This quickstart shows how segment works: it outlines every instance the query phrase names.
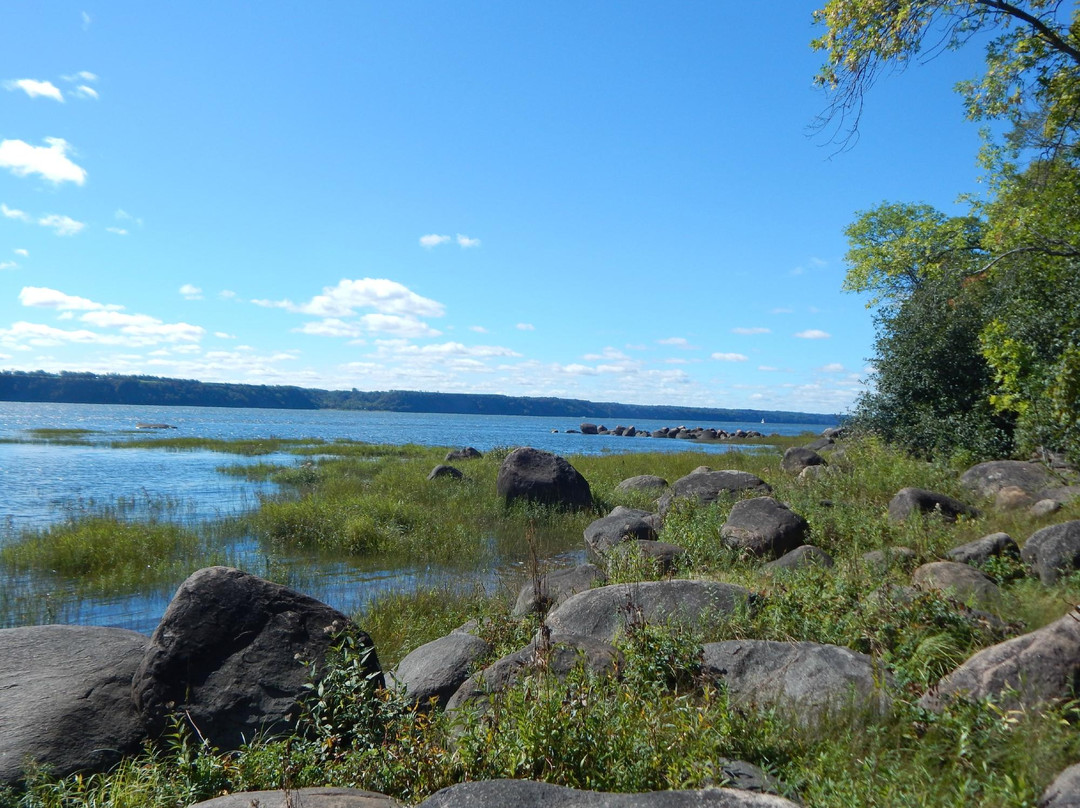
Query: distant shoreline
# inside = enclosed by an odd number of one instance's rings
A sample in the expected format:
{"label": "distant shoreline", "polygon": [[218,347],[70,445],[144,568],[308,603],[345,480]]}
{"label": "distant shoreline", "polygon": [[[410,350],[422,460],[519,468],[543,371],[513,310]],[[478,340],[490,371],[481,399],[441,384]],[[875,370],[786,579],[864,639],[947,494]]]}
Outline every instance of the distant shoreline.
{"label": "distant shoreline", "polygon": [[839,415],[785,411],[627,404],[547,397],[519,397],[489,394],[437,393],[417,391],[334,391],[300,387],[215,383],[159,377],[63,372],[57,374],[40,372],[0,371],[0,401],[50,403],[220,407],[278,409],[325,409],[428,413],[539,416],[589,420],[622,418],[679,421],[706,421],[788,423],[835,425],[842,420]]}

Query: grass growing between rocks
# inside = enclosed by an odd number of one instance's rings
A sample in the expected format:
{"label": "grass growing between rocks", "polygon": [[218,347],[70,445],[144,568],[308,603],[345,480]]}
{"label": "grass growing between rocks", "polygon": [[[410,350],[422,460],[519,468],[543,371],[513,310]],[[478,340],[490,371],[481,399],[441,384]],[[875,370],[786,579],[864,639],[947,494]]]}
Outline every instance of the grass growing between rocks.
{"label": "grass growing between rocks", "polygon": [[[1080,758],[1077,704],[1067,703],[1040,710],[1007,710],[992,702],[955,704],[939,715],[923,711],[917,701],[933,683],[980,649],[1044,625],[1080,604],[1080,575],[1067,576],[1051,588],[1024,576],[1018,562],[997,561],[987,567],[1002,593],[986,614],[937,592],[906,592],[913,566],[939,559],[946,549],[993,532],[1006,531],[1021,543],[1040,526],[1080,517],[1080,506],[1072,505],[1049,518],[996,510],[983,502],[984,515],[952,524],[930,517],[896,525],[887,518],[888,501],[903,486],[923,487],[964,498],[954,467],[915,460],[869,440],[830,456],[830,471],[808,482],[782,474],[777,452],[606,455],[568,458],[589,480],[598,503],[595,512],[568,514],[535,507],[505,508],[494,494],[495,476],[504,451],[459,464],[467,480],[425,480],[445,450],[318,452],[311,465],[258,468],[257,475],[295,474],[296,495],[267,501],[239,527],[254,531],[268,547],[485,563],[495,550],[527,560],[580,546],[584,525],[616,504],[653,508],[651,496],[615,490],[620,480],[646,472],[674,481],[701,464],[755,472],[773,486],[775,496],[808,520],[811,542],[834,556],[836,567],[774,572],[723,545],[719,533],[733,502],[702,506],[680,502],[670,512],[660,538],[687,549],[676,576],[736,582],[760,596],[757,607],[691,630],[634,625],[618,642],[624,657],[619,679],[578,670],[566,680],[527,678],[494,700],[487,714],[420,714],[394,692],[368,693],[356,648],[345,642],[332,658],[323,689],[310,694],[297,736],[282,740],[257,740],[238,752],[218,753],[179,724],[173,733],[109,774],[59,779],[33,772],[24,790],[0,792],[0,807],[181,806],[225,792],[334,785],[372,789],[415,804],[441,787],[466,780],[520,777],[597,790],[642,791],[723,785],[723,759],[743,760],[765,769],[789,796],[808,806],[1033,806],[1051,778]],[[784,712],[737,706],[701,676],[701,644],[735,637],[839,644],[873,656],[896,680],[893,708],[883,716],[845,711],[809,725]],[[496,593],[448,587],[384,595],[355,618],[372,636],[385,670],[409,652],[471,620],[495,649],[484,664],[522,647],[533,637],[539,618],[511,618],[515,589],[509,583]],[[630,558],[612,573],[625,583],[662,577],[652,566]],[[914,559],[874,566],[861,559],[865,552],[902,546],[914,551]]]}

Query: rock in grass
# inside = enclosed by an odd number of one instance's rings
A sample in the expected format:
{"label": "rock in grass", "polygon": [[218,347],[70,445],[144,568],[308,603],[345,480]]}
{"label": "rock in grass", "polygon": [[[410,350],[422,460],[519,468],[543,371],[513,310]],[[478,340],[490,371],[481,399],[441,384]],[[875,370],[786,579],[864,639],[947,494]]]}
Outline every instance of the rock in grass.
{"label": "rock in grass", "polygon": [[336,636],[345,629],[356,634],[360,646],[369,650],[364,668],[373,681],[382,685],[382,674],[369,637],[357,629],[345,615],[312,598],[244,572],[226,567],[210,567],[194,573],[179,587],[151,640],[132,682],[132,694],[154,736],[165,730],[169,715],[177,714],[194,724],[210,742],[222,749],[235,749],[261,732],[274,734],[290,731],[297,717],[298,701]]}
{"label": "rock in grass", "polygon": [[551,453],[527,447],[516,449],[508,454],[501,464],[496,481],[497,492],[508,504],[520,500],[572,509],[588,508],[593,504],[589,483],[566,459]]}
{"label": "rock in grass", "polygon": [[113,628],[81,626],[49,625],[0,630],[0,784],[13,784],[22,778],[24,763],[29,760],[48,766],[56,776],[105,770],[118,762],[122,755],[137,750],[146,733],[131,697],[131,681],[150,638],[135,632]]}
{"label": "rock in grass", "polygon": [[189,808],[402,808],[402,804],[390,797],[374,792],[348,788],[311,787],[287,790],[243,792],[230,794],[195,804]]}
{"label": "rock in grass", "polygon": [[658,494],[662,493],[668,486],[668,482],[664,478],[654,475],[639,475],[637,476],[625,479],[616,486],[615,491],[621,493],[636,491],[654,492]]}
{"label": "rock in grass", "polygon": [[1008,487],[1017,487],[1032,496],[1055,483],[1055,477],[1046,467],[1036,463],[1008,460],[999,460],[980,463],[970,468],[963,473],[960,479],[962,485],[977,496],[989,499],[995,497],[1001,489]]}
{"label": "rock in grass", "polygon": [[1045,585],[1053,585],[1061,576],[1080,569],[1080,520],[1073,520],[1054,525],[1038,530],[1029,537],[1021,549],[1021,557],[1025,564],[1029,565]]}
{"label": "rock in grass", "polygon": [[913,585],[924,591],[940,591],[968,605],[983,607],[994,606],[1000,599],[1000,590],[988,576],[971,566],[961,563],[949,561],[941,561],[921,565],[912,574]]}
{"label": "rock in grass", "polygon": [[804,723],[813,723],[830,713],[852,707],[882,713],[889,709],[892,700],[887,691],[892,685],[892,676],[868,656],[843,647],[806,642],[782,642],[759,640],[733,640],[704,645],[702,676],[724,686],[733,704],[769,709],[778,708],[791,713]]}
{"label": "rock in grass", "polygon": [[443,460],[447,463],[464,460],[479,459],[484,455],[473,447],[462,447],[462,448],[449,451]]}
{"label": "rock in grass", "polygon": [[954,522],[961,516],[972,518],[979,516],[979,511],[956,499],[940,493],[912,487],[901,489],[891,500],[888,507],[889,520],[895,522],[902,522],[914,515],[939,515],[945,522]]}
{"label": "rock in grass", "polygon": [[1044,791],[1038,802],[1038,808],[1080,808],[1080,763],[1065,768]]}
{"label": "rock in grass", "polygon": [[541,808],[797,808],[797,804],[779,796],[727,788],[686,791],[660,791],[635,794],[583,791],[546,783],[520,780],[492,780],[462,783],[440,790],[420,804],[420,808]]}
{"label": "rock in grass", "polygon": [[1069,614],[1038,630],[1006,641],[980,651],[941,680],[923,696],[919,704],[928,710],[941,711],[950,698],[966,698],[974,701],[994,696],[1002,707],[1031,709],[1050,703],[1075,697],[1075,683],[1080,681],[1080,612],[1074,609]]}
{"label": "rock in grass", "polygon": [[771,487],[757,476],[747,472],[735,470],[712,471],[706,467],[703,471],[695,471],[681,478],[671,485],[671,490],[664,494],[659,503],[659,511],[663,517],[667,512],[676,498],[688,499],[704,505],[710,504],[720,499],[731,498],[748,493],[766,495],[771,493]]}
{"label": "rock in grass", "polygon": [[421,646],[405,656],[394,671],[391,680],[394,688],[405,691],[411,701],[423,708],[430,706],[433,699],[437,708],[443,708],[454,693],[470,675],[474,664],[492,651],[492,646],[488,642],[476,636],[465,633],[453,633]]}
{"label": "rock in grass", "polygon": [[827,465],[826,461],[813,449],[806,447],[792,447],[786,450],[781,461],[781,469],[788,474],[797,475],[807,467]]}
{"label": "rock in grass", "polygon": [[823,550],[813,545],[803,545],[785,554],[781,557],[764,565],[765,569],[771,571],[780,571],[801,569],[814,566],[826,568],[831,568],[835,566],[835,560]]}
{"label": "rock in grass", "polygon": [[657,530],[649,513],[625,508],[618,508],[615,512],[592,522],[584,529],[584,538],[589,555],[595,560],[602,561],[614,547],[624,542],[638,540],[657,541]]}
{"label": "rock in grass", "polygon": [[804,518],[790,509],[787,505],[771,497],[758,497],[737,502],[732,508],[727,520],[721,529],[720,535],[728,545],[740,550],[745,550],[758,557],[777,558],[802,545],[809,529],[808,524]]}
{"label": "rock in grass", "polygon": [[567,569],[550,572],[539,576],[535,582],[527,582],[521,589],[513,612],[513,616],[521,616],[535,612],[545,612],[577,593],[588,590],[595,586],[607,583],[607,575],[602,569],[592,564],[586,564]]}
{"label": "rock in grass", "polygon": [[1007,533],[997,532],[953,548],[945,553],[947,559],[955,562],[972,565],[981,565],[996,557],[1002,557],[1020,558],[1020,552],[1017,543]]}
{"label": "rock in grass", "polygon": [[631,623],[673,623],[695,626],[706,625],[717,617],[751,605],[752,595],[748,590],[733,584],[695,580],[667,580],[661,581],[609,585],[583,592],[573,596],[549,613],[547,623],[553,632],[589,636],[609,643]]}
{"label": "rock in grass", "polygon": [[894,565],[910,569],[914,564],[918,554],[910,548],[901,546],[871,551],[864,554],[861,558],[864,564],[880,573],[885,572]]}
{"label": "rock in grass", "polygon": [[1050,498],[1044,498],[1034,503],[1029,509],[1029,514],[1036,518],[1042,518],[1053,514],[1062,509],[1062,503]]}
{"label": "rock in grass", "polygon": [[426,479],[430,481],[442,478],[455,479],[461,479],[465,476],[460,470],[450,465],[440,464],[433,468],[431,472],[428,474]]}

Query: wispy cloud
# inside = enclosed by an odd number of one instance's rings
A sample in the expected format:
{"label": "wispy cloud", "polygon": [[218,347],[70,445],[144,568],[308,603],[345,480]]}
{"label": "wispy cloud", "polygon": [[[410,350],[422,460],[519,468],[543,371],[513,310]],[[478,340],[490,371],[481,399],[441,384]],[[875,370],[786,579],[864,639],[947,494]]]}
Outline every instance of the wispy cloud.
{"label": "wispy cloud", "polygon": [[618,349],[609,346],[604,348],[602,352],[598,353],[592,353],[582,356],[587,361],[599,361],[603,360],[614,361],[619,361],[628,360],[631,358]]}
{"label": "wispy cloud", "polygon": [[88,30],[90,26],[92,21],[92,17],[86,11],[82,11],[81,14],[82,28],[84,31]]}
{"label": "wispy cloud", "polygon": [[81,83],[96,82],[99,76],[89,71],[84,70],[72,74],[60,76],[65,81],[71,83]]}
{"label": "wispy cloud", "polygon": [[484,334],[488,333],[488,330],[482,326],[477,325],[469,326],[469,330],[480,334]]}
{"label": "wispy cloud", "polygon": [[225,299],[230,300],[234,299],[238,297],[237,293],[233,290],[225,289],[218,293],[219,297]]}
{"label": "wispy cloud", "polygon": [[764,327],[737,327],[730,329],[732,333],[743,335],[755,335],[771,333],[771,329]]}
{"label": "wispy cloud", "polygon": [[827,373],[841,373],[845,371],[845,367],[840,363],[830,363],[820,368],[820,371]]}
{"label": "wispy cloud", "polygon": [[450,235],[428,234],[420,237],[419,240],[420,245],[429,249],[452,240],[451,239]]}
{"label": "wispy cloud", "polygon": [[25,287],[20,291],[19,298],[20,302],[23,306],[32,307],[49,308],[59,311],[118,311],[124,307],[118,305],[102,304],[82,297],[70,295],[48,287]]}
{"label": "wispy cloud", "polygon": [[481,244],[481,240],[477,238],[471,238],[462,234],[457,234],[456,239],[457,242],[460,247],[465,249],[479,247]]}
{"label": "wispy cloud", "polygon": [[761,365],[757,369],[764,372],[778,372],[779,368],[773,366]]}
{"label": "wispy cloud", "polygon": [[49,81],[45,80],[22,79],[4,81],[4,88],[10,91],[21,91],[31,98],[40,97],[49,98],[62,103],[65,101],[61,90]]}
{"label": "wispy cloud", "polygon": [[100,96],[97,90],[87,85],[78,85],[73,92],[76,97],[88,99],[98,100]]}
{"label": "wispy cloud", "polygon": [[18,264],[13,261],[0,261],[0,271],[17,268]]}
{"label": "wispy cloud", "polygon": [[12,251],[17,255],[24,257],[29,257],[29,251],[25,249],[21,248],[17,248]]}
{"label": "wispy cloud", "polygon": [[0,168],[6,168],[17,176],[24,177],[34,173],[53,183],[72,182],[81,186],[86,181],[87,172],[67,157],[70,146],[63,138],[49,137],[45,139],[46,146],[33,146],[21,140],[0,140]]}
{"label": "wispy cloud", "polygon": [[187,300],[201,300],[203,296],[203,291],[201,288],[191,284],[184,284],[179,289],[179,293]]}
{"label": "wispy cloud", "polygon": [[417,294],[401,284],[388,279],[363,278],[359,279],[342,279],[336,287],[324,287],[323,293],[314,297],[308,303],[296,304],[289,300],[274,301],[256,298],[250,302],[263,307],[281,308],[294,312],[326,318],[353,316],[358,309],[371,308],[380,313],[417,317],[441,317],[446,312],[443,304]]}
{"label": "wispy cloud", "polygon": [[787,314],[791,314],[795,312],[792,308],[780,307],[778,308],[774,308],[769,312],[774,315]]}
{"label": "wispy cloud", "polygon": [[533,324],[521,322],[516,324],[515,328],[520,331],[535,331],[535,327]]}
{"label": "wispy cloud", "polygon": [[711,358],[718,361],[731,362],[741,362],[749,360],[747,356],[739,353],[715,352],[711,354]]}
{"label": "wispy cloud", "polygon": [[24,211],[8,207],[6,204],[0,203],[0,212],[4,217],[20,221],[27,222],[32,221],[32,217]]}
{"label": "wispy cloud", "polygon": [[656,342],[661,345],[678,348],[684,350],[698,350],[701,346],[693,345],[685,338],[681,337],[671,337],[659,339]]}
{"label": "wispy cloud", "polygon": [[86,227],[85,223],[75,220],[68,216],[56,214],[48,214],[41,217],[37,220],[37,224],[53,229],[55,234],[59,236],[72,236],[78,233]]}
{"label": "wispy cloud", "polygon": [[214,336],[221,339],[225,339],[229,340],[236,339],[236,336],[226,332],[218,331],[214,332]]}
{"label": "wispy cloud", "polygon": [[111,226],[104,228],[107,232],[122,236],[126,236],[130,233],[127,229],[116,227]]}
{"label": "wispy cloud", "polygon": [[795,338],[806,339],[826,339],[831,337],[831,335],[823,330],[815,329],[808,329],[794,334]]}

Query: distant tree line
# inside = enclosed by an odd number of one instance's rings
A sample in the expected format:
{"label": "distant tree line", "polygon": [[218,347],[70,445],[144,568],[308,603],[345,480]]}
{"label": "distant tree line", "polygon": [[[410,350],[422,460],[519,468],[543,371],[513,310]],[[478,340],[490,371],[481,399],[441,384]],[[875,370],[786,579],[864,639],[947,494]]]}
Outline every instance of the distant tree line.
{"label": "distant tree line", "polygon": [[569,419],[644,419],[676,422],[721,421],[818,424],[833,425],[839,416],[798,412],[624,404],[549,397],[517,397],[496,395],[435,393],[412,391],[333,391],[295,387],[217,383],[146,376],[62,372],[57,374],[43,372],[0,371],[0,400],[35,402],[309,409],[323,409],[565,417]]}

